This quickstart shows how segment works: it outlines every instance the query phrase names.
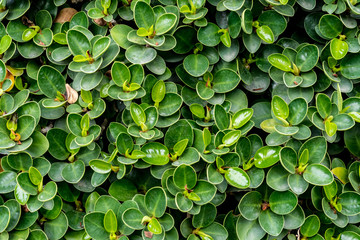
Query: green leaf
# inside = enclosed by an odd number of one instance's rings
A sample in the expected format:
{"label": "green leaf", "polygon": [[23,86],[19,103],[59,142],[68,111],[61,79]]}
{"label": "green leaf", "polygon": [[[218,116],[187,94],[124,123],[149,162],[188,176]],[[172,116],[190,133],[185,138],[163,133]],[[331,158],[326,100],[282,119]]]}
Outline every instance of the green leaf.
{"label": "green leaf", "polygon": [[131,77],[130,71],[127,66],[123,63],[119,62],[114,62],[113,66],[112,64],[111,73],[112,79],[115,83],[117,85],[120,87],[123,87],[123,85],[125,82],[129,82]]}
{"label": "green leaf", "polygon": [[111,184],[109,189],[108,191],[110,195],[114,197],[120,201],[124,201],[132,199],[134,195],[138,194],[136,193],[138,192],[136,187],[130,180],[126,179],[120,179],[122,180],[117,180]]}
{"label": "green leaf", "polygon": [[205,111],[203,106],[197,103],[194,103],[190,105],[190,109],[191,113],[195,115],[197,117],[201,119],[205,118]]}
{"label": "green leaf", "polygon": [[23,141],[29,138],[32,134],[33,133],[36,126],[36,121],[34,117],[29,115],[22,115],[18,120],[18,126],[17,133],[21,136],[20,140]]}
{"label": "green leaf", "polygon": [[337,38],[335,38],[331,40],[330,45],[330,51],[332,56],[335,60],[339,60],[345,57],[345,56],[348,52],[349,48],[347,42],[339,39]]}
{"label": "green leaf", "polygon": [[[320,164],[309,164],[311,165],[307,166],[305,171],[303,174],[304,179],[308,182],[314,185],[320,186],[324,186],[332,183],[334,179],[333,175],[330,170],[326,167]],[[311,158],[312,157],[308,158],[311,159]]]}
{"label": "green leaf", "polygon": [[269,171],[267,175],[266,180],[267,185],[277,191],[285,191],[289,189],[289,185],[287,180],[289,176],[289,173],[280,165],[274,165]]}
{"label": "green leaf", "polygon": [[228,9],[232,11],[236,11],[240,9],[243,5],[245,1],[237,1],[231,0],[227,0],[225,1],[224,2],[224,6]]}
{"label": "green leaf", "polygon": [[[88,74],[84,75],[84,76],[81,80],[81,90],[84,91],[89,91],[93,89],[98,86],[101,82],[103,78],[103,76],[101,72],[94,72],[96,73]],[[88,99],[83,99],[84,101]]]}
{"label": "green leaf", "polygon": [[227,133],[226,133],[222,139],[222,144],[219,146],[223,146],[228,147],[233,145],[240,139],[241,135],[241,131],[239,130],[233,130]]}
{"label": "green leaf", "polygon": [[111,42],[111,39],[108,37],[101,37],[93,44],[92,49],[92,57],[95,59],[99,58],[109,47]]}
{"label": "green leaf", "polygon": [[143,28],[148,29],[155,24],[155,17],[153,9],[147,3],[143,1],[137,1],[134,10],[134,18],[135,22],[138,27],[139,28]]}
{"label": "green leaf", "polygon": [[63,130],[58,128],[53,128],[48,131],[48,132],[46,136],[49,142],[49,150],[48,150],[51,155],[57,159],[61,160],[65,160],[69,155],[69,153],[65,145],[66,138],[68,134]]}
{"label": "green leaf", "polygon": [[263,230],[265,231],[271,235],[276,236],[280,234],[284,226],[284,220],[283,216],[278,215],[274,213],[269,209],[266,210],[261,212],[259,218],[259,223]]}
{"label": "green leaf", "polygon": [[231,39],[228,31],[225,31],[220,37],[220,39],[224,46],[226,46],[228,48],[232,47],[231,46]]}
{"label": "green leaf", "polygon": [[272,43],[276,40],[275,39],[274,35],[270,27],[266,25],[264,25],[256,29],[256,32],[260,39],[267,43]]}
{"label": "green leaf", "polygon": [[300,69],[301,72],[306,72],[311,70],[317,64],[319,56],[319,51],[316,45],[308,44],[306,44],[298,50],[298,52],[296,55],[295,62],[296,66]]}
{"label": "green leaf", "polygon": [[258,218],[261,212],[262,196],[259,192],[255,191],[251,191],[251,192],[246,193],[242,198],[239,203],[238,208],[243,217],[250,221],[255,220]]}
{"label": "green leaf", "polygon": [[172,115],[179,110],[183,102],[183,100],[181,96],[175,93],[166,93],[164,99],[160,102],[158,110],[159,111],[159,115],[163,117],[167,117]]}
{"label": "green leaf", "polygon": [[[0,43],[0,54],[2,54],[7,50],[8,50],[12,42],[12,40],[10,36],[9,35],[5,35],[1,38]],[[4,79],[2,78],[0,77],[0,79]]]}
{"label": "green leaf", "polygon": [[254,157],[255,166],[258,168],[267,168],[273,165],[279,161],[280,159],[280,154],[281,147],[277,146],[276,147],[268,146],[264,146],[257,150],[254,156]]}
{"label": "green leaf", "polygon": [[220,130],[224,130],[228,128],[230,124],[230,119],[226,111],[223,106],[217,104],[214,108],[214,117],[215,123]]}
{"label": "green leaf", "polygon": [[[296,151],[289,147],[285,147],[281,149],[280,154],[280,161],[282,166],[289,172],[293,174],[295,174],[295,169],[297,165],[297,156]],[[307,152],[309,151],[307,150],[306,150]],[[300,162],[299,163],[300,165]]]}
{"label": "green leaf", "polygon": [[198,214],[194,215],[194,216],[192,219],[192,225],[196,228],[203,228],[208,226],[214,222],[217,212],[216,206],[208,202],[208,204],[201,206],[200,211]]}
{"label": "green leaf", "polygon": [[23,190],[18,186],[20,185],[16,185],[14,192],[15,197],[16,201],[20,204],[26,204],[28,202],[30,195],[28,194]]}
{"label": "green leaf", "polygon": [[316,107],[318,111],[318,112],[323,119],[325,119],[331,114],[332,108],[332,104],[330,98],[326,95],[321,93],[316,96]]}
{"label": "green leaf", "polygon": [[336,37],[342,32],[343,28],[343,24],[339,18],[337,16],[329,14],[328,14],[321,16],[319,23],[319,30],[322,35],[327,38],[334,38]]}
{"label": "green leaf", "polygon": [[7,72],[5,64],[1,59],[0,61],[0,79],[2,82],[5,78],[7,74]]}
{"label": "green leaf", "polygon": [[29,41],[34,38],[37,33],[37,31],[36,30],[32,28],[29,28],[25,30],[22,35],[22,40],[25,41]]}
{"label": "green leaf", "polygon": [[304,166],[308,163],[309,159],[309,151],[308,149],[304,149],[304,150],[301,154],[299,158],[299,164],[300,166]]}
{"label": "green leaf", "polygon": [[205,27],[200,28],[198,31],[198,41],[206,46],[212,47],[218,45],[220,42],[220,37],[218,33],[218,32],[220,29],[216,24],[212,23],[207,23],[209,24]]}
{"label": "green leaf", "polygon": [[34,167],[31,166],[29,170],[29,177],[31,181],[34,185],[39,185],[42,181],[42,176],[38,170]]}
{"label": "green leaf", "polygon": [[276,95],[275,95],[272,100],[271,105],[272,110],[276,118],[280,119],[285,120],[288,118],[289,114],[289,108],[286,102],[280,97]]}
{"label": "green leaf", "polygon": [[337,125],[335,123],[331,122],[328,120],[326,120],[325,123],[325,130],[327,135],[331,137],[335,135],[337,130]]}
{"label": "green leaf", "polygon": [[174,183],[176,186],[177,187],[181,189],[189,189],[189,190],[194,188],[197,182],[197,178],[195,170],[190,166],[186,165],[181,165],[175,169],[173,177]]}
{"label": "green leaf", "polygon": [[130,113],[132,118],[137,125],[140,126],[144,125],[146,121],[146,116],[144,110],[137,104],[136,103],[132,103],[130,107]]}
{"label": "green leaf", "polygon": [[311,138],[304,143],[301,147],[299,151],[299,155],[301,156],[302,152],[306,149],[308,149],[309,153],[309,162],[310,164],[315,163],[320,163],[325,157],[327,150],[327,145],[326,141],[324,137],[318,136],[319,137],[315,137]]}
{"label": "green leaf", "polygon": [[212,223],[212,224],[205,228],[203,228],[199,231],[206,234],[208,239],[211,240],[211,239],[226,240],[228,237],[228,233],[224,226],[216,222]]}
{"label": "green leaf", "polygon": [[133,229],[140,230],[144,228],[144,225],[142,224],[142,220],[144,216],[138,209],[130,208],[123,212],[122,217],[122,219],[126,226]]}
{"label": "green leaf", "polygon": [[175,144],[173,149],[175,154],[178,156],[181,156],[185,150],[187,146],[188,142],[188,139],[184,139]]}
{"label": "green leaf", "polygon": [[281,215],[286,215],[290,213],[296,208],[298,201],[298,200],[295,194],[290,191],[280,192],[276,191],[272,192],[269,198],[270,209],[275,213]]}
{"label": "green leaf", "polygon": [[167,131],[164,138],[164,143],[168,149],[172,149],[177,142],[184,139],[188,139],[189,141],[188,145],[192,147],[194,139],[194,134],[192,126],[187,120],[183,119],[181,119],[171,126]]}
{"label": "green leaf", "polygon": [[88,131],[90,126],[90,119],[88,114],[84,114],[81,119],[80,124],[80,128],[81,126],[82,131]]}
{"label": "green leaf", "polygon": [[109,209],[106,213],[104,217],[104,227],[107,232],[112,233],[116,232],[117,230],[117,219],[115,214],[113,210],[111,209]]}
{"label": "green leaf", "polygon": [[280,34],[284,32],[287,26],[287,22],[284,16],[283,16],[279,13],[275,11],[265,11],[259,16],[258,20],[261,26],[262,25],[266,25],[270,27],[275,36],[279,36]]}
{"label": "green leaf", "polygon": [[297,125],[301,123],[305,118],[308,111],[308,106],[306,100],[303,98],[297,98],[293,100],[292,100],[289,105],[289,115],[287,119],[288,122],[292,125]]}
{"label": "green leaf", "polygon": [[246,172],[242,169],[237,167],[234,167],[227,169],[224,176],[226,180],[230,185],[240,189],[248,188],[250,185],[250,179]]}
{"label": "green leaf", "polygon": [[14,141],[9,138],[8,134],[2,133],[0,133],[1,140],[0,141],[0,149],[4,149],[13,147],[17,144]]}
{"label": "green leaf", "polygon": [[152,32],[147,30],[148,29],[146,29],[142,27],[143,28],[139,28],[136,32],[138,36],[142,37],[146,37],[152,35]]}
{"label": "green leaf", "polygon": [[247,220],[241,216],[240,216],[237,221],[236,224],[236,231],[237,235],[240,240],[253,239],[259,239],[263,238],[266,234],[266,233],[262,228],[257,220],[253,220],[251,221]]}
{"label": "green leaf", "polygon": [[340,64],[340,68],[341,74],[345,77],[349,79],[356,79],[360,77],[360,73],[359,69],[360,63],[360,57],[356,54],[348,54],[341,60]]}
{"label": "green leaf", "polygon": [[156,142],[152,142],[145,144],[140,150],[146,154],[146,157],[143,157],[143,160],[147,163],[153,165],[164,165],[168,163],[169,161],[169,156],[168,158],[169,152],[166,146],[162,145],[161,143]]}
{"label": "green leaf", "polygon": [[127,49],[125,53],[126,59],[130,61],[131,63],[136,64],[145,64],[149,63],[154,60],[157,55],[157,53],[155,49],[148,47],[136,45],[133,45]]}
{"label": "green leaf", "polygon": [[234,71],[230,69],[221,69],[214,74],[213,86],[213,90],[217,93],[224,93],[228,92],[232,90],[239,84],[240,80],[241,80],[239,75]]}
{"label": "green leaf", "polygon": [[[212,184],[206,181],[202,180],[198,180],[197,184],[193,190],[194,196],[200,199],[197,199],[196,204],[201,205],[203,205],[209,202],[215,197],[216,191],[216,187]],[[191,193],[190,196],[192,196]]]}
{"label": "green leaf", "polygon": [[190,211],[193,207],[193,201],[197,201],[200,199],[194,199],[190,196],[188,196],[186,197],[182,192],[178,192],[175,196],[175,204],[178,209],[182,212],[186,212]]}
{"label": "green leaf", "polygon": [[3,232],[7,227],[10,221],[10,211],[8,207],[4,206],[0,206],[0,232]]}
{"label": "green leaf", "polygon": [[324,191],[326,196],[328,200],[332,200],[337,194],[337,190],[338,190],[336,181],[333,181],[331,184],[324,186]]}
{"label": "green leaf", "polygon": [[268,60],[270,64],[279,69],[286,72],[291,72],[292,70],[292,64],[288,57],[282,54],[276,53],[275,53],[268,56]]}
{"label": "green leaf", "polygon": [[90,167],[96,172],[101,174],[105,174],[110,172],[111,170],[111,164],[106,162],[102,160],[96,159],[94,159],[89,162]]}
{"label": "green leaf", "polygon": [[240,110],[235,113],[232,117],[232,126],[237,129],[245,125],[252,117],[254,112],[252,108],[247,108]]}
{"label": "green leaf", "polygon": [[343,131],[351,129],[355,124],[354,120],[347,114],[339,114],[337,115],[336,115],[332,121],[332,122],[336,124],[339,131]]}
{"label": "green leaf", "polygon": [[33,165],[33,161],[31,157],[28,153],[22,152],[20,153],[14,154],[10,154],[7,159],[9,166],[16,170],[27,171],[28,171],[31,166]]}
{"label": "green leaf", "polygon": [[360,134],[360,126],[359,124],[355,124],[355,126],[350,130],[352,131],[345,131],[344,135],[344,139],[345,145],[351,153],[355,155],[356,156],[360,156],[360,138],[359,140]]}
{"label": "green leaf", "polygon": [[245,9],[243,13],[242,15],[241,13],[241,25],[243,30],[246,34],[250,34],[252,33],[253,25],[252,27],[253,21],[253,17],[252,13],[250,9]]}
{"label": "green leaf", "polygon": [[27,193],[31,195],[37,195],[38,191],[36,186],[33,184],[32,183],[27,172],[22,172],[24,173],[20,173],[17,177],[16,180],[19,186]]}
{"label": "green leaf", "polygon": [[191,192],[187,197],[188,199],[193,201],[197,202],[201,201],[201,197],[197,194],[193,192]]}
{"label": "green leaf", "polygon": [[67,164],[63,169],[61,173],[63,179],[69,183],[77,183],[81,180],[84,175],[85,171],[85,165],[83,161],[79,160],[77,160],[77,161]]}
{"label": "green leaf", "polygon": [[109,235],[104,226],[104,220],[105,214],[100,212],[94,212],[88,214],[84,216],[84,227],[86,231],[87,234],[91,237],[97,239],[108,239]]}
{"label": "green leaf", "polygon": [[108,9],[109,8],[111,4],[111,0],[101,0],[101,5],[104,9]]}
{"label": "green leaf", "polygon": [[105,17],[104,13],[98,8],[92,8],[88,10],[88,16],[93,19],[97,19]]}
{"label": "green leaf", "polygon": [[110,34],[112,38],[120,47],[125,49],[129,48],[132,44],[127,38],[128,33],[133,30],[130,26],[123,24],[117,24],[111,29]]}
{"label": "green leaf", "polygon": [[184,60],[184,67],[185,69],[190,75],[195,77],[199,77],[205,74],[209,67],[209,62],[208,58],[201,54],[190,54],[192,55],[188,55]]}
{"label": "green leaf", "polygon": [[162,216],[165,212],[167,206],[166,195],[164,190],[160,187],[154,187],[147,191],[145,195],[145,203],[147,210],[151,213],[153,217],[157,217],[158,218]]}
{"label": "green leaf", "polygon": [[164,99],[166,91],[166,89],[164,81],[160,80],[156,82],[152,89],[151,93],[152,99],[155,103],[159,103]]}
{"label": "green leaf", "polygon": [[74,56],[78,55],[87,56],[86,53],[91,50],[91,46],[90,42],[86,36],[85,34],[80,31],[74,30],[75,29],[70,29],[67,33],[66,37],[68,45],[70,50]]}
{"label": "green leaf", "polygon": [[204,128],[203,131],[202,135],[204,144],[205,146],[205,150],[206,148],[211,142],[211,135],[210,131],[206,128]]}
{"label": "green leaf", "polygon": [[133,149],[133,139],[126,133],[120,133],[117,138],[116,140],[116,144],[117,150],[118,150],[120,154],[124,155],[127,153],[129,154]]}
{"label": "green leaf", "polygon": [[320,228],[320,221],[317,215],[309,215],[305,220],[304,224],[301,226],[300,231],[301,235],[305,237],[311,237],[315,235],[316,235]]}
{"label": "green leaf", "polygon": [[42,202],[46,202],[52,200],[55,196],[57,192],[57,184],[55,182],[51,181],[47,183],[42,191],[43,192],[40,192],[38,196],[38,200]]}
{"label": "green leaf", "polygon": [[34,230],[32,230],[29,235],[28,239],[31,240],[44,240],[48,239],[45,233],[46,232],[41,231],[43,230],[36,229]]}
{"label": "green leaf", "polygon": [[73,28],[77,26],[84,27],[82,28],[87,28],[89,27],[89,23],[88,18],[85,12],[83,11],[79,11],[81,12],[78,12],[74,15],[72,17],[69,24],[69,28]]}
{"label": "green leaf", "polygon": [[158,35],[162,35],[166,33],[172,29],[175,25],[177,20],[177,16],[173,13],[165,13],[158,17],[155,24],[155,34]]}
{"label": "green leaf", "polygon": [[21,215],[21,205],[14,199],[10,199],[5,202],[4,205],[5,206],[9,209],[10,215],[10,220],[8,225],[6,229],[8,232],[14,229],[18,223],[20,219]]}
{"label": "green leaf", "polygon": [[13,192],[16,186],[16,181],[17,175],[15,172],[11,171],[2,171],[4,172],[0,172],[0,179],[2,182],[6,182],[9,184],[4,184],[0,185],[0,193],[3,194]]}
{"label": "green leaf", "polygon": [[148,230],[153,233],[156,234],[160,234],[162,233],[162,229],[160,224],[159,222],[156,218],[152,218],[147,225]]}
{"label": "green leaf", "polygon": [[48,97],[54,99],[57,97],[57,93],[59,92],[63,94],[64,94],[66,90],[65,85],[65,80],[64,78],[58,70],[53,67],[46,65],[44,65],[39,69],[37,77],[38,81],[38,86],[41,91],[42,92]]}
{"label": "green leaf", "polygon": [[360,199],[360,195],[358,193],[354,192],[343,192],[343,193],[339,195],[338,205],[339,204],[341,204],[342,208],[341,213],[347,216],[353,216],[359,213],[360,213],[359,203]]}

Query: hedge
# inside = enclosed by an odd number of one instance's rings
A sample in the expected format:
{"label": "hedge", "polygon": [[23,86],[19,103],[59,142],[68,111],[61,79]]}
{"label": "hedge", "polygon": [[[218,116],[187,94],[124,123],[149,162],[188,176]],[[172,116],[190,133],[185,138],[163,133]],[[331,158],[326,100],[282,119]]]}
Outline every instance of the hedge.
{"label": "hedge", "polygon": [[102,240],[273,240],[360,240],[360,39],[359,34],[360,2],[353,0],[109,0],[0,0],[0,240],[83,240],[87,239]]}

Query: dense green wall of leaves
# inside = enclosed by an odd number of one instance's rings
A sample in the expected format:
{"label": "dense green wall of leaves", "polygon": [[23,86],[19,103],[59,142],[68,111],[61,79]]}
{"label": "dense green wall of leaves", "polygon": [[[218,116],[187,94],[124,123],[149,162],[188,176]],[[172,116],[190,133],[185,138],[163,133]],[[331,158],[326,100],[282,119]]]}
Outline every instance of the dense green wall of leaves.
{"label": "dense green wall of leaves", "polygon": [[263,240],[360,240],[360,47],[359,27],[360,5],[357,0],[113,0],[0,0],[0,240],[83,240],[87,239],[102,240]]}

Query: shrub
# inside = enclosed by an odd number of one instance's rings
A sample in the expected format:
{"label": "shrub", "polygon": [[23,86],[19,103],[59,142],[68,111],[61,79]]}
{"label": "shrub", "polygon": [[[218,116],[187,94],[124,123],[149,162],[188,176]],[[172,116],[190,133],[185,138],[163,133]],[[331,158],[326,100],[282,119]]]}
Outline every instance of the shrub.
{"label": "shrub", "polygon": [[0,0],[0,239],[73,240],[91,239],[100,240],[175,240],[179,239],[204,240],[310,239],[315,240],[360,239],[360,85],[360,46],[358,20],[360,15],[360,6],[356,0],[195,0],[95,0],[91,1],[41,0]]}

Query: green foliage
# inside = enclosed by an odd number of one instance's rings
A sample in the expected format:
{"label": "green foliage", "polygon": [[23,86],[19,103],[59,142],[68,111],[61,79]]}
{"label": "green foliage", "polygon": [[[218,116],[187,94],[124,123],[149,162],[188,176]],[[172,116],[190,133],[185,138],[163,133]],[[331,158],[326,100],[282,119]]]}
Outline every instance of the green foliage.
{"label": "green foliage", "polygon": [[360,239],[360,37],[359,33],[360,5],[356,0],[134,0],[0,0],[0,240],[16,239],[45,240],[177,240],[181,239],[196,240],[337,240]]}

